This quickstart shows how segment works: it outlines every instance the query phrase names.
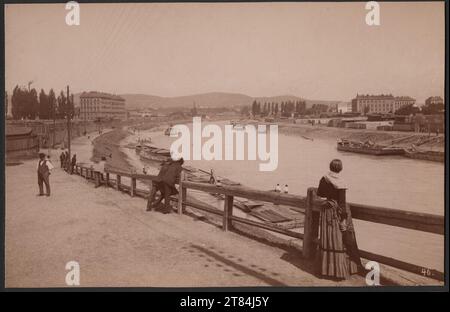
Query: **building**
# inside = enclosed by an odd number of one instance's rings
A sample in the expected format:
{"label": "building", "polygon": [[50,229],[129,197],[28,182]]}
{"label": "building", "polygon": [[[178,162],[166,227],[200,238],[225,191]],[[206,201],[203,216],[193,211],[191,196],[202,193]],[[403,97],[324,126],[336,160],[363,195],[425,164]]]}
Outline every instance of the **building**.
{"label": "building", "polygon": [[85,120],[96,120],[119,119],[127,119],[127,113],[125,109],[125,99],[119,96],[100,92],[92,91],[90,92],[83,92],[80,96],[80,119]]}
{"label": "building", "polygon": [[395,111],[404,106],[411,105],[415,105],[416,100],[415,99],[408,96],[401,96],[399,97],[395,97],[394,104],[394,111],[393,111],[395,114]]}
{"label": "building", "polygon": [[37,157],[39,150],[39,140],[38,136],[34,133],[32,129],[28,127],[23,127],[12,125],[7,125],[6,128],[5,138],[6,144],[6,159],[26,158],[31,157]]}
{"label": "building", "polygon": [[352,103],[350,102],[340,102],[336,104],[336,113],[340,114],[344,114],[347,113],[352,112]]}
{"label": "building", "polygon": [[400,108],[406,105],[415,104],[415,99],[408,96],[395,97],[391,94],[387,95],[382,94],[380,95],[361,95],[357,94],[356,98],[352,99],[352,112],[364,114],[371,113],[378,113],[382,114],[389,113],[393,113]]}

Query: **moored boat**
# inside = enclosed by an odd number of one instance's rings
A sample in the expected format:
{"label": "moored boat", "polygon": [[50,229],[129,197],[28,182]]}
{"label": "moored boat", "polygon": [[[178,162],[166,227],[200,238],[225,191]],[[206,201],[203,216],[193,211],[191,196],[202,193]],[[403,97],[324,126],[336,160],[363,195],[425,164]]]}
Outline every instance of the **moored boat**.
{"label": "moored boat", "polygon": [[176,129],[171,126],[165,130],[164,134],[168,136],[176,136],[178,133],[178,131],[174,130]]}
{"label": "moored boat", "polygon": [[144,146],[140,152],[139,154],[141,159],[154,161],[161,162],[168,161],[171,157],[170,150],[158,148],[151,146]]}
{"label": "moored boat", "polygon": [[382,146],[374,144],[370,144],[369,142],[364,143],[347,141],[348,140],[342,140],[337,143],[337,150],[340,151],[358,153],[378,156],[395,155],[401,155],[405,154],[405,149],[398,147],[386,146]]}
{"label": "moored boat", "polygon": [[405,153],[404,156],[409,158],[416,159],[431,161],[438,162],[445,162],[445,154],[444,152],[436,151],[420,151],[412,149],[405,149]]}

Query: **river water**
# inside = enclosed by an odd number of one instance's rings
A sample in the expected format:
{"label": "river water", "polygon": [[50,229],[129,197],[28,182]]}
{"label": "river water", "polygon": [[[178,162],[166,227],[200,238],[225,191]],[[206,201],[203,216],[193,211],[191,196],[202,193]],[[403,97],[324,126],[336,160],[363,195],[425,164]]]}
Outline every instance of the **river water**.
{"label": "river water", "polygon": [[[412,211],[444,215],[444,164],[410,159],[399,156],[389,156],[381,157],[342,152],[336,151],[336,141],[332,139],[319,139],[309,140],[297,135],[278,134],[278,166],[276,170],[269,172],[258,171],[260,161],[237,160],[225,161],[187,160],[186,164],[206,170],[213,168],[216,174],[258,189],[273,189],[278,182],[282,186],[288,183],[289,193],[305,196],[308,187],[317,186],[320,179],[328,170],[329,162],[336,157],[342,160],[344,168],[341,174],[348,186],[347,201],[351,202]],[[417,264],[443,270],[444,241],[443,236],[403,229],[356,220],[355,225],[358,235],[359,244],[362,249],[394,257]],[[172,142],[176,139],[165,135],[162,131],[140,131],[139,138],[151,137],[154,145],[161,147],[169,148]],[[225,123],[218,123],[222,128]]]}

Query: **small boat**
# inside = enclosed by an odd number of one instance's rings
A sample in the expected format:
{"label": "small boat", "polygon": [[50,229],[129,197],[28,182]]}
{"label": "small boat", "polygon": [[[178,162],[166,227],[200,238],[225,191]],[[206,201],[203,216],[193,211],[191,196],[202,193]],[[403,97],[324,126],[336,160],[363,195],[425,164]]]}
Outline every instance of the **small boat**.
{"label": "small boat", "polygon": [[314,139],[303,135],[301,135],[301,137],[307,140],[314,141]]}
{"label": "small boat", "polygon": [[239,121],[235,121],[231,120],[229,124],[233,126],[231,127],[235,130],[245,130],[246,125],[243,123],[237,122]]}
{"label": "small boat", "polygon": [[165,135],[170,136],[176,136],[178,134],[178,130],[177,132],[173,127],[170,127],[166,129],[164,133]]}
{"label": "small boat", "polygon": [[382,146],[368,143],[353,142],[345,140],[337,142],[337,151],[351,152],[365,154],[378,156],[395,155],[404,155],[405,152],[403,148],[397,147]]}
{"label": "small boat", "polygon": [[246,126],[242,124],[235,124],[233,127],[233,129],[238,130],[245,130]]}
{"label": "small boat", "polygon": [[405,153],[404,156],[409,158],[416,159],[432,161],[437,162],[445,162],[445,154],[444,152],[436,151],[420,151],[413,149],[405,149]]}
{"label": "small boat", "polygon": [[252,211],[252,209],[256,209],[255,208],[264,206],[264,203],[260,202],[258,202],[246,199],[239,199],[235,198],[233,202],[233,205],[243,211],[248,213]]}
{"label": "small boat", "polygon": [[141,159],[146,160],[148,160],[160,162],[168,161],[171,157],[171,155],[170,150],[158,148],[150,146],[144,146],[139,154]]}
{"label": "small boat", "polygon": [[135,150],[135,151],[138,155],[141,151],[145,150],[149,150],[155,147],[152,146],[143,144],[138,144],[134,146]]}

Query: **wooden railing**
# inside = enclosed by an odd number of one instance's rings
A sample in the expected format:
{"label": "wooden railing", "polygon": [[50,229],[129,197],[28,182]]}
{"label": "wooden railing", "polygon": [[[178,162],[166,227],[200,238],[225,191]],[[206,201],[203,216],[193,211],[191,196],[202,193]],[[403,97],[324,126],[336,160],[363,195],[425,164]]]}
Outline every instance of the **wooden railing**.
{"label": "wooden railing", "polygon": [[[303,257],[311,260],[317,248],[320,210],[324,200],[316,196],[317,188],[308,188],[306,197],[288,194],[258,190],[242,186],[218,186],[210,184],[187,181],[183,171],[179,183],[179,193],[177,199],[177,210],[179,214],[183,213],[186,206],[205,211],[222,217],[222,225],[224,232],[232,229],[234,223],[240,223],[283,234],[295,238],[303,239]],[[350,207],[353,219],[357,219],[377,223],[436,234],[444,235],[445,221],[443,216],[351,203],[345,202],[345,190],[340,190],[340,205],[346,205]],[[304,233],[292,231],[272,224],[258,222],[233,215],[233,202],[235,197],[250,199],[305,209]],[[74,171],[78,174],[96,182],[96,186],[105,185],[114,187],[118,190],[127,192],[132,196],[147,198],[151,191],[152,185],[151,181],[155,181],[157,177],[153,175],[136,174],[120,171],[107,169],[104,174],[91,167],[76,165]],[[360,254],[363,258],[442,281],[444,280],[444,273],[436,270],[420,266],[366,251],[360,249]],[[214,194],[223,194],[225,198],[223,211],[198,202],[192,202],[186,197],[188,189]],[[149,181],[149,190],[143,190],[136,187],[136,180]],[[131,182],[129,186],[121,183],[121,177],[129,177]],[[115,175],[116,179],[112,180],[109,175]]]}

